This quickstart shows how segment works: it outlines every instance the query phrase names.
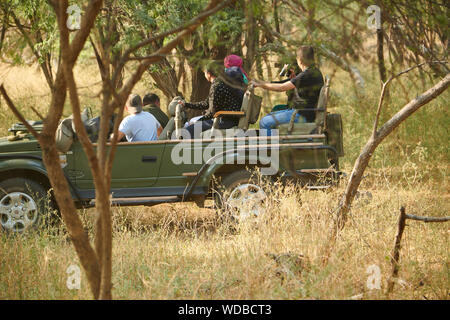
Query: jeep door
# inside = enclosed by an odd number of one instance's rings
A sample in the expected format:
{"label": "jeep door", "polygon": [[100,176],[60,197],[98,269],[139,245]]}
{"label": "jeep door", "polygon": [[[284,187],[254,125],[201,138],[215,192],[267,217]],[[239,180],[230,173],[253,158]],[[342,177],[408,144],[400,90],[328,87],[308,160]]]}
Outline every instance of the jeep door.
{"label": "jeep door", "polygon": [[[162,161],[162,156],[164,152],[165,144],[155,141],[154,142],[132,143],[118,143],[113,164],[111,187],[114,197],[139,196],[143,196],[147,195],[146,189],[151,188],[157,181],[159,177],[159,172]],[[73,147],[75,162],[75,169],[77,173],[76,180],[77,187],[81,189],[94,189],[93,179],[86,156],[80,144],[76,143]]]}

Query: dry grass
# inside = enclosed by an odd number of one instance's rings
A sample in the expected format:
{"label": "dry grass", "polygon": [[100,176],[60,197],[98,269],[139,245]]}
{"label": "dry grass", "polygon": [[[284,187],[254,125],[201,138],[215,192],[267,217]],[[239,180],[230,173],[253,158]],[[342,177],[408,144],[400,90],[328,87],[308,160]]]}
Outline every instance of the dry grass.
{"label": "dry grass", "polygon": [[[360,190],[372,193],[372,198],[362,197],[354,203],[349,221],[333,249],[328,265],[323,267],[321,256],[339,197],[344,191],[344,185],[328,191],[310,191],[288,187],[285,191],[275,187],[268,204],[268,215],[235,227],[221,221],[214,210],[197,208],[194,204],[169,204],[152,207],[114,208],[113,295],[119,299],[347,299],[358,294],[364,299],[383,299],[390,268],[390,259],[400,206],[405,205],[408,213],[431,216],[445,216],[449,213],[448,148],[448,118],[445,96],[414,116],[380,147],[374,157]],[[0,299],[91,299],[86,279],[82,274],[81,290],[67,290],[67,268],[79,261],[62,226],[54,226],[26,236],[10,236],[0,233]],[[449,223],[426,224],[419,222],[408,222],[402,244],[400,277],[404,282],[395,286],[391,299],[449,299]],[[370,82],[366,100],[362,103],[350,95],[345,95],[346,75],[338,73],[333,83],[332,109],[344,115],[346,156],[343,160],[343,171],[350,172],[352,164],[369,133],[378,89],[375,81]],[[6,85],[11,95],[29,118],[37,118],[25,107],[30,103],[45,111],[48,98],[42,77],[32,69],[19,68],[8,74]],[[95,102],[96,88],[96,69],[84,66],[83,72],[77,72],[81,84],[84,104]],[[368,277],[367,268],[375,263],[381,270],[381,290],[369,290],[366,285]],[[269,255],[287,254],[304,256],[305,265],[278,265]],[[14,118],[2,103],[0,134],[5,135]],[[80,212],[91,234],[94,210]],[[434,114],[434,130],[423,130],[423,121]],[[386,114],[391,114],[399,105],[395,102],[386,106]]]}
{"label": "dry grass", "polygon": [[[387,189],[377,188],[363,189],[372,193],[372,199],[362,198],[355,203],[349,222],[334,248],[329,264],[325,268],[321,262],[321,254],[331,223],[332,213],[342,188],[327,192],[288,189],[273,196],[268,206],[268,214],[264,218],[239,225],[237,229],[221,222],[213,210],[197,208],[193,205],[165,205],[149,208],[123,208],[114,210],[114,296],[120,299],[347,299],[361,293],[365,299],[385,299],[384,290],[370,290],[365,286],[369,275],[365,272],[370,265],[378,265],[382,272],[382,289],[385,289],[390,269],[389,257],[393,246],[399,205],[406,205],[409,212],[440,216],[449,211],[448,195],[437,196],[436,191],[425,188],[404,190],[400,184]],[[86,280],[83,276],[81,291],[71,291],[66,288],[66,269],[72,264],[78,263],[70,242],[52,227],[37,234],[24,237],[10,237],[2,235],[0,253],[2,276],[0,282],[0,297],[11,299],[65,299],[90,298]],[[412,299],[449,299],[448,224],[426,224],[410,221],[403,242],[400,277],[406,283],[396,286],[391,298]],[[283,270],[267,254],[285,254],[304,255],[309,261],[309,267],[286,266],[289,271]],[[90,210],[81,214],[90,230],[94,211]]]}

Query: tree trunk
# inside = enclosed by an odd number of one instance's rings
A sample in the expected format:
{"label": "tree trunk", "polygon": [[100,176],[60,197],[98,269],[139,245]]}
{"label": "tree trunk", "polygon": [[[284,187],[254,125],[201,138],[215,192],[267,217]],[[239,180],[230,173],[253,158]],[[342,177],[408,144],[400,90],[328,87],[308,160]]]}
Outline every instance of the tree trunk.
{"label": "tree trunk", "polygon": [[205,100],[208,96],[210,87],[211,85],[206,79],[204,73],[204,71],[200,68],[196,66],[190,65],[190,67],[192,78],[191,82],[192,86],[192,90],[190,98],[191,103],[192,102],[197,102]]}
{"label": "tree trunk", "polygon": [[86,275],[94,299],[98,299],[100,291],[100,277],[101,273],[96,253],[90,244],[87,232],[84,229],[71,195],[67,181],[62,171],[59,161],[59,154],[54,145],[54,138],[50,137],[42,137],[42,146],[50,146],[43,148],[43,159],[53,189],[55,198],[58,204],[59,210],[64,221],[75,249]]}
{"label": "tree trunk", "polygon": [[152,78],[155,82],[158,89],[160,89],[163,93],[168,99],[170,101],[176,96],[180,96],[181,92],[178,89],[178,83],[179,83],[175,69],[172,66],[165,57],[163,60],[154,66],[148,71]]}
{"label": "tree trunk", "polygon": [[253,5],[252,1],[248,1],[245,7],[246,20],[245,41],[245,45],[247,48],[246,58],[244,62],[244,69],[249,73],[251,68],[252,67],[256,57],[258,44],[259,40],[259,29],[257,28],[256,21],[254,15],[253,9]]}

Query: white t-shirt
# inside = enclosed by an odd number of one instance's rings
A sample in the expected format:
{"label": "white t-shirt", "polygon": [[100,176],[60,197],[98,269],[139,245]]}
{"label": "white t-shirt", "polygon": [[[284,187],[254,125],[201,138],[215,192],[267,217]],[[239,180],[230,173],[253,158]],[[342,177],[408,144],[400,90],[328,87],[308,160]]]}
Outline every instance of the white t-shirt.
{"label": "white t-shirt", "polygon": [[128,142],[148,141],[152,141],[157,140],[157,129],[161,127],[160,123],[157,120],[153,115],[147,112],[143,111],[142,112],[125,117],[122,121],[119,127],[119,131],[123,132],[126,137]]}

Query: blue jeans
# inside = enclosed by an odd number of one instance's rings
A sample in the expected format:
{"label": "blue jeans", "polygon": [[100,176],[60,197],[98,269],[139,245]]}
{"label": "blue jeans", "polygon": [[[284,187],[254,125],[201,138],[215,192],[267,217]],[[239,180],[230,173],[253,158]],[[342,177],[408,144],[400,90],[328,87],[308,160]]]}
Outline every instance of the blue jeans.
{"label": "blue jeans", "polygon": [[[277,112],[272,112],[265,116],[260,120],[260,129],[267,129],[268,131],[269,136],[270,134],[270,129],[274,129],[275,128],[280,124],[282,124],[289,123],[293,113],[296,109],[285,109],[287,110],[275,111]],[[294,122],[297,123],[305,123],[306,119],[302,116],[299,114],[297,114]]]}

